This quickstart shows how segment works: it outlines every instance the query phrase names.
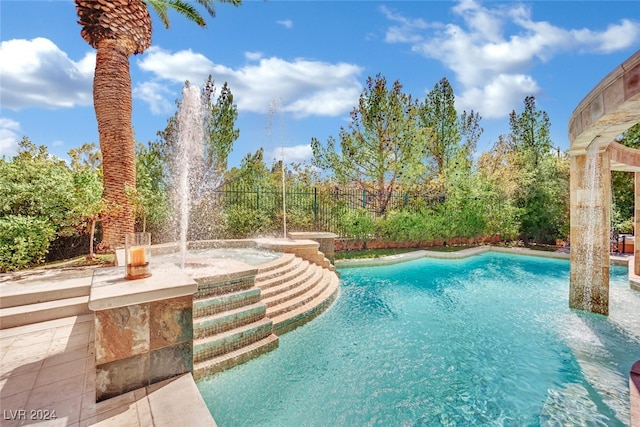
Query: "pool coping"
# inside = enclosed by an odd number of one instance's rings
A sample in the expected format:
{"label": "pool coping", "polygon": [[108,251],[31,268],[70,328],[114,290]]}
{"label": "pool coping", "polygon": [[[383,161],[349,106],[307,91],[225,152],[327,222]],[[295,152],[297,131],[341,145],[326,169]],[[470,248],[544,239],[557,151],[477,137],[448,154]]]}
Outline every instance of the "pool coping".
{"label": "pool coping", "polygon": [[[445,252],[422,249],[395,255],[390,255],[377,258],[373,258],[346,260],[336,260],[334,265],[338,268],[347,268],[377,266],[391,265],[399,263],[411,261],[422,258],[449,259],[462,259],[488,252],[496,252],[547,258],[570,260],[570,255],[566,250],[554,251],[544,251],[521,247],[507,247],[485,245],[476,247],[464,249],[457,251]],[[636,276],[632,274],[631,268],[633,264],[633,256],[619,254],[613,255],[610,256],[610,261],[612,265],[626,266],[630,267],[630,281],[635,276],[640,284],[640,277]]]}

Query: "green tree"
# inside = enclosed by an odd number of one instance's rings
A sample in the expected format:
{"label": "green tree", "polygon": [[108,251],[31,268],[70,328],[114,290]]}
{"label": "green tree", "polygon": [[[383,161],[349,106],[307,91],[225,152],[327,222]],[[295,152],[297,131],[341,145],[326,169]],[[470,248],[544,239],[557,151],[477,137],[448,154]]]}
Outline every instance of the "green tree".
{"label": "green tree", "polygon": [[[612,171],[611,175],[612,183],[612,227],[617,231],[625,233],[633,233],[634,211],[635,207],[634,172],[616,171]],[[637,149],[640,148],[640,122],[625,131],[621,136],[618,142],[625,146]]]}
{"label": "green tree", "polygon": [[421,162],[429,129],[419,127],[417,120],[418,105],[410,96],[402,92],[402,86],[398,80],[389,88],[385,78],[379,74],[374,78],[368,77],[364,91],[360,95],[358,106],[351,113],[351,123],[348,129],[341,128],[339,135],[339,148],[334,137],[329,137],[326,146],[322,145],[318,139],[312,137],[313,164],[323,170],[331,172],[340,184],[354,184],[357,188],[373,193],[373,209],[378,214],[383,214],[391,197],[401,185],[410,186],[416,182],[422,167]]}
{"label": "green tree", "polygon": [[72,149],[67,153],[71,159],[71,168],[73,175],[74,197],[74,205],[71,213],[76,230],[89,234],[89,250],[88,259],[94,259],[94,245],[96,225],[106,211],[102,196],[103,191],[102,180],[101,155],[96,145],[92,143],[85,143],[80,148]]}
{"label": "green tree", "polygon": [[421,128],[432,129],[427,139],[425,154],[425,163],[426,169],[425,182],[433,181],[437,189],[441,191],[446,185],[448,169],[459,169],[460,165],[470,170],[477,143],[483,131],[480,125],[481,116],[474,112],[458,114],[455,108],[455,95],[452,87],[446,78],[442,78],[426,96],[419,109],[419,117]]}
{"label": "green tree", "polygon": [[[200,26],[206,26],[204,18],[192,4],[181,0],[147,0],[111,1],[75,0],[79,23],[82,27],[81,35],[85,41],[97,50],[93,92],[95,110],[103,159],[104,187],[104,196],[108,204],[121,207],[116,217],[103,222],[105,245],[113,247],[124,242],[124,233],[134,231],[133,210],[126,189],[136,186],[134,142],[131,119],[132,103],[131,81],[129,67],[129,56],[144,52],[151,44],[152,27],[148,7],[152,8],[159,16],[165,27],[169,27],[168,9],[172,9]],[[212,0],[196,0],[196,4],[202,5],[210,16],[215,16]],[[241,0],[219,0],[239,5]]]}
{"label": "green tree", "polygon": [[64,161],[50,155],[45,146],[36,146],[25,136],[20,142],[17,154],[9,161],[4,158],[0,159],[0,260],[1,270],[10,270],[41,262],[47,253],[50,243],[58,236],[71,235],[74,231],[74,219],[72,214],[75,202],[72,173]]}
{"label": "green tree", "polygon": [[516,163],[518,173],[514,178],[518,183],[518,193],[515,205],[521,209],[520,226],[521,237],[526,241],[533,240],[542,243],[554,243],[557,238],[565,237],[564,233],[567,231],[569,204],[569,177],[567,164],[568,160],[559,158],[550,137],[550,122],[546,112],[538,110],[533,96],[527,96],[524,101],[524,111],[518,115],[514,110],[510,115],[510,149],[516,154],[510,158]]}

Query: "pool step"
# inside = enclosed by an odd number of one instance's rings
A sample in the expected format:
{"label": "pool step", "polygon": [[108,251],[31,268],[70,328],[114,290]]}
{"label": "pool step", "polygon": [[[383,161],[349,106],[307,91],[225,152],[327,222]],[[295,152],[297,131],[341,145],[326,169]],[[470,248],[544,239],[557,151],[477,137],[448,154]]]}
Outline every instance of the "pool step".
{"label": "pool step", "polygon": [[275,308],[281,306],[288,306],[292,300],[306,293],[315,289],[323,277],[323,269],[319,268],[310,268],[296,279],[268,289],[269,292],[263,290],[262,300],[270,310],[270,315],[274,315]]}
{"label": "pool step", "polygon": [[270,293],[272,289],[287,283],[292,284],[295,286],[302,276],[311,271],[311,264],[307,261],[299,258],[291,263],[292,266],[279,275],[266,277],[258,275],[256,278],[256,284],[262,291],[263,298]]}
{"label": "pool step", "polygon": [[222,371],[243,363],[277,348],[279,343],[279,338],[273,333],[264,338],[251,344],[216,357],[212,357],[202,361],[194,363],[194,367],[193,376],[196,381],[205,377]]}
{"label": "pool step", "polygon": [[[261,301],[267,305],[267,311],[266,315],[274,321],[274,331],[278,334],[289,331],[311,319],[328,307],[337,295],[338,285],[338,278],[335,268],[320,251],[315,254],[305,254],[305,260],[297,256],[292,259],[288,265],[282,265],[276,269],[265,271],[259,269],[256,279],[256,286],[261,289]],[[306,321],[306,316],[310,317]]]}
{"label": "pool step", "polygon": [[303,288],[302,293],[297,289],[287,291],[280,295],[276,304],[267,307],[267,316],[273,318],[283,314],[290,313],[303,305],[312,303],[330,284],[330,273],[320,269],[320,277],[315,276],[313,281]]}
{"label": "pool step", "polygon": [[193,307],[193,313],[194,319],[206,316],[209,316],[229,310],[233,310],[259,302],[261,298],[260,289],[256,287],[252,288],[213,297],[205,298],[194,300]]}
{"label": "pool step", "polygon": [[253,304],[240,307],[232,310],[228,310],[210,315],[196,318],[193,325],[194,333],[194,339],[200,339],[224,332],[231,329],[258,321],[264,318],[266,313],[266,306],[263,302],[258,302]]}
{"label": "pool step", "polygon": [[328,283],[321,293],[311,300],[304,304],[299,305],[291,310],[277,315],[272,315],[274,333],[280,335],[296,328],[308,322],[320,314],[328,308],[338,296],[339,290],[339,279],[336,273],[330,271],[325,274]]}
{"label": "pool step", "polygon": [[194,363],[202,362],[209,359],[231,352],[252,344],[263,339],[272,334],[273,326],[272,320],[268,318],[262,318],[260,320],[244,325],[210,336],[204,338],[194,339],[193,348],[193,353]]}

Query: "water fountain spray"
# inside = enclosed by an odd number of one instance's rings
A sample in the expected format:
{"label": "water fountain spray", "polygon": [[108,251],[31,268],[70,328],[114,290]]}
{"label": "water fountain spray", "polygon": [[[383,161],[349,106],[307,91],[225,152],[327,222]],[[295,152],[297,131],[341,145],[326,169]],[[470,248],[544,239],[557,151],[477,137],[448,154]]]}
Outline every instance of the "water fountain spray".
{"label": "water fountain spray", "polygon": [[197,86],[184,86],[183,91],[183,98],[177,115],[178,141],[176,149],[176,159],[175,168],[177,188],[177,196],[176,201],[179,214],[179,236],[181,259],[181,267],[184,268],[187,250],[187,242],[189,222],[189,214],[191,206],[194,174],[197,169],[201,164],[204,150],[204,113],[199,90]]}

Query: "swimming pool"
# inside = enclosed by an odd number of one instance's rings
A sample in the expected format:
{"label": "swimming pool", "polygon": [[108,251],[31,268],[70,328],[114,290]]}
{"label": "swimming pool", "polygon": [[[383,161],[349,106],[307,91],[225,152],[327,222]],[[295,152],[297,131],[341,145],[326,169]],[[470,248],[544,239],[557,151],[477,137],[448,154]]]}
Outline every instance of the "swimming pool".
{"label": "swimming pool", "polygon": [[461,260],[423,259],[385,267],[341,269],[341,296],[326,313],[307,325],[280,337],[280,349],[197,384],[219,426],[290,426],[511,425],[564,425],[623,426],[629,424],[628,373],[632,363],[640,357],[640,294],[628,288],[627,268],[611,267],[611,313],[609,317],[568,310],[569,261],[504,254],[488,253]]}

